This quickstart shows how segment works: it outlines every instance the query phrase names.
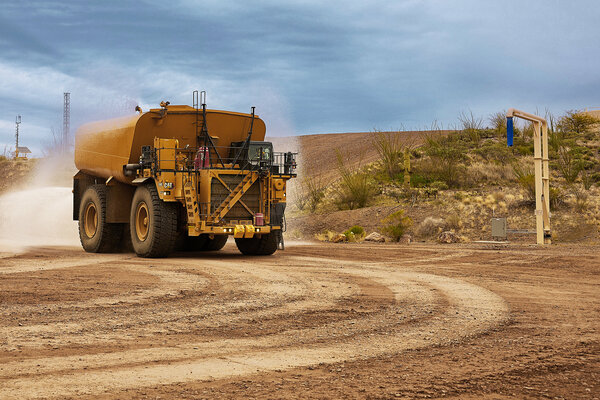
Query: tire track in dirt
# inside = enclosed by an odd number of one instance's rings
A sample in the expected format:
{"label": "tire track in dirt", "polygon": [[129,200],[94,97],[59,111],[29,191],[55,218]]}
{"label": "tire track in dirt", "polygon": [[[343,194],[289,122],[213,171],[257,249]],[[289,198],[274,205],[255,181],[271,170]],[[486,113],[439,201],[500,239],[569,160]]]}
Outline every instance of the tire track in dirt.
{"label": "tire track in dirt", "polygon": [[[485,331],[505,321],[508,316],[508,308],[500,297],[481,287],[455,279],[391,268],[384,263],[360,263],[308,257],[289,257],[291,266],[281,267],[272,262],[238,263],[211,260],[202,266],[202,271],[218,279],[219,291],[212,298],[225,298],[225,304],[213,304],[212,313],[201,324],[239,324],[243,320],[260,324],[261,318],[271,320],[292,319],[300,313],[312,311],[316,317],[342,302],[370,298],[380,298],[380,305],[363,313],[348,313],[347,318],[337,319],[325,318],[316,325],[300,328],[284,323],[277,332],[265,335],[255,333],[247,338],[211,338],[171,345],[94,354],[37,358],[6,362],[0,368],[0,398],[62,397],[83,394],[95,394],[145,386],[222,378],[324,363],[367,358],[456,341]],[[152,260],[152,265],[164,272],[160,279],[168,277],[170,268],[178,268],[182,275],[181,268],[193,268],[197,260]],[[102,334],[91,325],[84,339],[100,343],[122,337],[124,332],[117,332],[113,335]],[[147,331],[133,329],[133,334],[146,334],[161,327],[149,324]],[[58,338],[57,344],[74,341],[75,335]],[[245,297],[235,300],[228,298],[238,289]],[[200,313],[207,310],[200,305],[193,312]],[[30,333],[22,334],[25,342]],[[86,308],[93,304],[83,302]]]}

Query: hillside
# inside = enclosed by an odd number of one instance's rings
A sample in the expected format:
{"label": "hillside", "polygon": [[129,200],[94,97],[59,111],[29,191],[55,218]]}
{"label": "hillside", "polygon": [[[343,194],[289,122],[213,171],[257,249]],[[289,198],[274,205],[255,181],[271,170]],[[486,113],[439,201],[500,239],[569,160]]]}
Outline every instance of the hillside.
{"label": "hillside", "polygon": [[[531,127],[524,125],[517,129],[514,148],[506,148],[505,128],[501,125],[434,135],[423,132],[404,132],[398,135],[403,139],[396,143],[400,151],[408,143],[413,143],[411,154],[411,186],[403,186],[402,157],[397,157],[394,175],[386,173],[386,164],[374,147],[373,134],[345,134],[313,135],[297,138],[303,165],[290,197],[288,220],[288,237],[303,239],[326,238],[356,225],[362,226],[367,232],[382,231],[385,217],[400,210],[412,221],[406,221],[406,232],[415,241],[435,241],[441,231],[453,230],[462,241],[491,240],[491,217],[507,217],[508,229],[516,232],[509,234],[509,240],[535,243],[535,223],[533,195],[533,148]],[[574,112],[557,119],[550,132],[551,205],[553,242],[558,243],[586,242],[597,243],[600,239],[600,165],[598,153],[600,132],[596,121],[581,119]],[[347,202],[352,188],[342,181],[336,158],[336,149],[340,149],[346,160],[345,173],[362,184],[369,195],[365,204],[358,205]],[[395,135],[386,133],[390,139]]]}
{"label": "hillside", "polygon": [[[299,152],[299,166],[302,176],[318,177],[327,182],[337,179],[337,159],[336,154],[338,150],[347,159],[348,165],[353,167],[373,163],[378,157],[376,149],[371,145],[373,138],[373,132],[353,132],[351,133],[339,133],[317,134],[288,137],[269,137],[265,140],[273,141],[276,151],[292,151]],[[428,136],[446,135],[450,132],[446,130],[438,131],[417,131],[385,132],[398,137],[402,145],[418,146],[422,145]]]}

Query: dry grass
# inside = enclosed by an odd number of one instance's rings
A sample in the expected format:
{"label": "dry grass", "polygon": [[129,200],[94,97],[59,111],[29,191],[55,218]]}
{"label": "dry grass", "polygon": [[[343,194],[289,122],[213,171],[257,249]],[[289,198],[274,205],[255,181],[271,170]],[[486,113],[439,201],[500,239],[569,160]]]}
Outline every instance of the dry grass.
{"label": "dry grass", "polygon": [[418,225],[415,231],[415,235],[422,238],[429,238],[436,237],[443,230],[447,223],[441,218],[428,217]]}
{"label": "dry grass", "polygon": [[473,186],[485,184],[499,184],[511,181],[514,181],[515,177],[514,171],[510,165],[500,165],[492,163],[475,162],[467,167],[465,174],[465,183],[469,186]]}

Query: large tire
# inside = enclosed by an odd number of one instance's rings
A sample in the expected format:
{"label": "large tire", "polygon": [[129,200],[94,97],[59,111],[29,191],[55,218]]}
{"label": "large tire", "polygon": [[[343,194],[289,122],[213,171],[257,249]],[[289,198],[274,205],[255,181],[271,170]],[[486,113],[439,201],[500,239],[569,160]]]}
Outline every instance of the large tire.
{"label": "large tire", "polygon": [[167,257],[174,249],[177,236],[177,205],[173,203],[169,203],[162,201],[159,197],[156,187],[151,183],[137,188],[133,197],[130,216],[130,226],[131,240],[135,253],[141,257]]}
{"label": "large tire", "polygon": [[271,232],[260,237],[246,238],[236,238],[235,241],[240,252],[245,255],[270,255],[276,252],[278,243],[278,232]]}
{"label": "large tire", "polygon": [[79,233],[81,244],[85,251],[94,253],[115,252],[121,250],[121,242],[123,235],[123,224],[110,224],[106,222],[107,196],[107,189],[105,185],[92,185],[86,190],[81,198],[79,210]]}

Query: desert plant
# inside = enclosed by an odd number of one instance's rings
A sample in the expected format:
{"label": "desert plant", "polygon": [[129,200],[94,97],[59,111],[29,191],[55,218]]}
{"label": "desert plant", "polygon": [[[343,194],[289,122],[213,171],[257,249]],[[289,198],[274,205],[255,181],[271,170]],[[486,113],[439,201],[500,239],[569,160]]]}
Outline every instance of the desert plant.
{"label": "desert plant", "polygon": [[506,134],[506,114],[503,110],[502,112],[497,112],[491,115],[488,119],[496,137],[504,137]]}
{"label": "desert plant", "polygon": [[330,230],[326,230],[322,232],[315,234],[315,238],[320,241],[332,241],[333,239],[337,234],[334,232]]}
{"label": "desert plant", "polygon": [[427,238],[439,235],[438,234],[442,231],[446,224],[444,220],[440,218],[428,217],[416,228],[415,234],[420,237]]}
{"label": "desert plant", "polygon": [[325,196],[325,192],[326,186],[323,181],[320,177],[312,176],[304,179],[301,185],[303,193],[301,195],[305,196],[306,200],[306,204],[311,212],[315,212],[319,204]]}
{"label": "desert plant", "polygon": [[519,185],[525,192],[529,201],[535,201],[535,174],[533,168],[530,166],[524,166],[515,162],[513,165],[513,171],[517,179]]}
{"label": "desert plant", "polygon": [[590,190],[594,182],[593,175],[591,172],[586,169],[582,167],[581,170],[580,176],[584,190]]}
{"label": "desert plant", "polygon": [[399,241],[406,231],[412,224],[412,220],[408,217],[404,215],[404,210],[399,210],[389,215],[381,221],[385,224],[382,227],[382,231],[391,238],[395,241]]}
{"label": "desert plant", "polygon": [[448,184],[447,186],[446,182],[438,181],[434,181],[429,184],[429,187],[438,191],[443,190],[447,190],[448,188]]}
{"label": "desert plant", "polygon": [[358,225],[355,225],[350,228],[343,233],[346,237],[348,241],[356,241],[360,240],[364,238],[366,234],[366,232],[363,227],[362,227]]}
{"label": "desert plant", "polygon": [[468,136],[475,147],[479,147],[481,140],[481,132],[483,129],[483,120],[480,118],[474,117],[473,113],[470,110],[469,113],[461,112],[458,118],[463,128],[463,132]]}
{"label": "desert plant", "polygon": [[574,208],[577,213],[581,213],[585,212],[588,208],[589,204],[589,195],[584,191],[580,190],[576,190],[574,194],[575,196]]}
{"label": "desert plant", "polygon": [[581,159],[574,148],[564,146],[560,146],[558,151],[557,164],[557,168],[567,183],[571,184],[574,183],[582,169]]}
{"label": "desert plant", "polygon": [[357,169],[352,170],[348,167],[340,151],[337,150],[338,171],[341,179],[337,187],[337,191],[338,199],[337,203],[339,209],[347,208],[352,209],[365,207],[370,200],[374,192],[375,187],[368,174]]}
{"label": "desert plant", "polygon": [[452,230],[456,232],[457,232],[461,229],[463,225],[461,217],[458,214],[454,213],[452,214],[451,214],[445,218],[445,225],[444,229],[448,230]]}
{"label": "desert plant", "polygon": [[591,116],[590,115],[571,110],[566,112],[564,116],[560,118],[557,124],[558,129],[564,132],[567,137],[577,136],[581,136],[591,131],[596,124],[600,123],[600,120]]}
{"label": "desert plant", "polygon": [[451,186],[458,184],[458,179],[460,168],[460,162],[465,159],[465,147],[460,143],[460,139],[456,134],[453,138],[452,135],[446,137],[426,137],[425,152],[434,161],[433,166],[439,178]]}
{"label": "desert plant", "polygon": [[376,131],[373,133],[372,144],[378,154],[384,170],[390,179],[394,179],[396,175],[403,171],[403,167],[402,163],[403,159],[403,147],[400,140],[399,132],[386,132]]}
{"label": "desert plant", "polygon": [[464,185],[473,186],[480,184],[500,184],[509,181],[514,180],[514,173],[510,166],[505,164],[494,164],[479,162],[474,162],[466,168],[464,176]]}
{"label": "desert plant", "polygon": [[550,185],[549,190],[549,203],[552,210],[558,209],[558,208],[562,207],[565,203],[565,197],[563,193],[559,188]]}

